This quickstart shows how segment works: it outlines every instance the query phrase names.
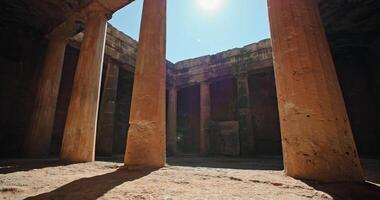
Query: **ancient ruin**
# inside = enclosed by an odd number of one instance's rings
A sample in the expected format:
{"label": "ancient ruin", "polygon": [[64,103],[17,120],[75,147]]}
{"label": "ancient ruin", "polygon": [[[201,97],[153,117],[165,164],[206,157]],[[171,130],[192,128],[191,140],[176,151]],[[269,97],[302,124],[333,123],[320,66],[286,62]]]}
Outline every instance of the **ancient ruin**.
{"label": "ancient ruin", "polygon": [[380,41],[380,2],[375,0],[339,1],[317,0],[268,0],[271,38],[218,53],[173,63],[166,59],[166,0],[144,0],[144,4],[139,43],[107,22],[116,11],[129,4],[133,0],[27,1],[0,1],[0,39],[3,45],[0,49],[1,77],[0,190],[0,199],[22,199],[28,197],[32,199],[95,199],[99,198],[144,199],[234,199],[262,198],[267,199],[376,199],[380,198],[379,144],[380,140],[380,76],[377,58]]}

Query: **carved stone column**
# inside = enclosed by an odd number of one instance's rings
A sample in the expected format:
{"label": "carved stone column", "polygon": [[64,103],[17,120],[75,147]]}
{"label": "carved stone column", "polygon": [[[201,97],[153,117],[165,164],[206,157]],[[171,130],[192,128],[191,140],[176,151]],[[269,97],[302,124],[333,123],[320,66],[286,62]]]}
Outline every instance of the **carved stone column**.
{"label": "carved stone column", "polygon": [[248,80],[248,76],[246,72],[245,73],[241,73],[236,76],[237,81],[238,107],[239,132],[240,141],[241,147],[241,155],[254,155],[254,144],[255,146],[253,131],[252,121],[252,117],[250,107],[249,87]]}
{"label": "carved stone column", "polygon": [[138,51],[133,89],[130,118],[130,125],[128,133],[126,152],[124,162],[127,168],[156,168],[163,167],[166,162],[166,145],[165,141],[166,127],[166,110],[165,106],[166,92],[166,61],[165,57],[166,53],[166,0],[145,0],[144,2]]}
{"label": "carved stone column", "polygon": [[210,88],[210,84],[207,82],[202,82],[200,85],[200,155],[204,155],[208,153],[208,137],[209,139],[208,130],[208,124],[210,119],[211,111],[211,107]]}
{"label": "carved stone column", "polygon": [[269,12],[272,37],[275,71],[280,118],[285,170],[286,174],[295,178],[308,179],[330,182],[337,181],[360,181],[364,179],[345,106],[329,47],[321,20],[317,0],[268,0]]}
{"label": "carved stone column", "polygon": [[46,53],[44,63],[42,67],[38,82],[33,111],[30,122],[30,124],[26,138],[25,145],[25,155],[30,158],[45,157],[49,155],[50,149],[51,138],[54,124],[54,120],[58,95],[59,93],[60,83],[64,58],[66,45],[67,41],[67,37],[60,35],[51,35],[49,43]]}
{"label": "carved stone column", "polygon": [[119,72],[119,67],[113,62],[111,58],[107,61],[107,68],[104,82],[102,95],[100,103],[99,111],[98,126],[96,141],[96,153],[109,156],[112,155],[113,146],[114,124],[117,93],[118,82]]}
{"label": "carved stone column", "polygon": [[168,145],[167,143],[168,152],[169,154],[174,155],[176,154],[177,142],[177,91],[176,87],[172,87],[169,91],[168,107],[168,118],[167,116],[168,122],[168,128],[169,130],[167,131],[168,135],[167,134],[167,139]]}
{"label": "carved stone column", "polygon": [[74,79],[73,89],[68,111],[64,133],[61,152],[61,160],[76,161],[82,162],[85,161],[94,161],[95,155],[95,145],[99,98],[101,78],[105,43],[107,23],[105,12],[99,11],[91,11],[88,15],[87,23],[85,28],[83,41],[81,45],[80,53],[75,76]]}

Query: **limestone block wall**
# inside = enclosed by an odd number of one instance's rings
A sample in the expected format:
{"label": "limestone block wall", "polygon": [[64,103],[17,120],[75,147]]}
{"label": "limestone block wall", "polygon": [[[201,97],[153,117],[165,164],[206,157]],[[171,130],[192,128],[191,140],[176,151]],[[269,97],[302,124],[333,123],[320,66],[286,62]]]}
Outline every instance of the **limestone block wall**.
{"label": "limestone block wall", "polygon": [[270,70],[273,68],[271,52],[271,44],[269,39],[252,44],[248,45],[242,48],[237,48],[223,52],[214,55],[210,55],[192,59],[181,61],[175,64],[176,75],[175,73],[177,87],[183,87],[205,81],[227,77],[232,77],[237,73],[251,71]]}
{"label": "limestone block wall", "polygon": [[[189,99],[183,99],[184,94],[197,95],[199,91],[194,89],[204,82],[210,83],[211,109],[211,120],[216,124],[231,121],[240,121],[241,126],[240,129],[245,129],[246,123],[241,121],[242,112],[249,112],[251,116],[248,121],[253,125],[251,129],[246,129],[245,134],[240,130],[241,146],[238,155],[244,151],[245,146],[254,146],[253,151],[249,155],[256,153],[265,154],[281,154],[281,144],[277,106],[276,91],[274,82],[272,52],[270,40],[268,39],[241,48],[237,48],[215,54],[187,60],[181,61],[175,64],[175,84],[179,91],[180,97],[178,100],[178,115],[181,115],[182,110],[187,111],[185,107],[190,105],[195,109],[199,109],[199,102],[189,103]],[[183,124],[179,123],[178,128],[181,133],[191,132],[188,124]],[[238,92],[241,85],[239,80],[246,80],[247,93]],[[192,141],[196,138],[198,133],[193,133],[182,138]],[[199,114],[188,116],[190,123],[195,118],[199,122]],[[213,149],[213,153],[224,153],[215,150],[215,141],[209,141]],[[252,135],[249,138],[252,142],[247,143],[242,134]],[[223,141],[223,136],[215,137],[214,133],[212,140]],[[185,140],[185,151],[188,144]],[[213,129],[209,132],[215,132]]]}

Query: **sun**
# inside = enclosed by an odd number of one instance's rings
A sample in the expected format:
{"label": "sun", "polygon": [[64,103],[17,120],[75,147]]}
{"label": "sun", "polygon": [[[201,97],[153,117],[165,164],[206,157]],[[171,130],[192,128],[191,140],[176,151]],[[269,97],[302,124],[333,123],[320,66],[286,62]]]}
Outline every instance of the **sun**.
{"label": "sun", "polygon": [[208,12],[215,12],[219,11],[222,7],[223,5],[223,1],[225,0],[197,0],[197,2],[199,6],[203,11]]}

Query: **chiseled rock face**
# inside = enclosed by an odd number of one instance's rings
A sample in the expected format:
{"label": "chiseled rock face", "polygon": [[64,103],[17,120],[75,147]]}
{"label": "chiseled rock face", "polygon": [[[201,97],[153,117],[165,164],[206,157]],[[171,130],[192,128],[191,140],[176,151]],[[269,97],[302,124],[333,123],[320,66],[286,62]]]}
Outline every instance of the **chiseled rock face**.
{"label": "chiseled rock face", "polygon": [[239,129],[239,122],[237,121],[212,121],[209,123],[210,135],[210,144],[209,153],[212,154],[217,154],[231,156],[236,156],[240,155]]}
{"label": "chiseled rock face", "polygon": [[250,44],[242,48],[236,48],[215,54],[216,55],[209,55],[182,61],[176,63],[176,69],[182,69],[195,67],[203,65],[213,65],[223,63],[236,63],[240,61],[242,57],[245,59],[259,60],[268,58],[272,54],[267,54],[272,51],[265,52],[265,50],[271,49],[271,43],[270,39],[266,39],[256,43]]}
{"label": "chiseled rock face", "polygon": [[[126,65],[129,69],[129,71],[133,71],[135,64],[137,52],[137,41],[136,41],[122,32],[113,27],[111,24],[108,24],[105,51],[105,55],[108,56],[122,64]],[[71,40],[69,44],[74,47],[79,49],[81,43],[83,39],[83,32],[76,34]]]}
{"label": "chiseled rock face", "polygon": [[379,36],[380,16],[380,3],[376,0],[337,0],[333,1],[325,0],[320,0],[320,4],[319,4],[321,16],[329,43],[333,53],[340,53],[340,54],[348,52],[348,49],[355,47],[372,46],[374,41],[378,41]]}
{"label": "chiseled rock face", "polygon": [[380,108],[380,69],[378,66],[378,59],[380,56],[380,1],[376,0],[337,0],[333,1],[327,0],[321,0],[320,5],[320,11],[325,30],[336,68],[337,73],[348,113],[359,154],[364,155],[380,155],[380,150],[379,146],[380,140],[380,122],[380,113],[377,108]]}
{"label": "chiseled rock face", "polygon": [[236,48],[213,55],[209,55],[182,61],[175,63],[175,69],[176,85],[181,87],[205,81],[207,81],[221,77],[232,77],[250,71],[272,70],[273,66],[271,40],[267,39],[259,42],[248,45],[242,48]]}
{"label": "chiseled rock face", "polygon": [[137,53],[137,41],[136,41],[122,32],[118,30],[111,25],[109,23],[107,31],[106,50],[106,54],[122,63],[125,63],[130,65],[134,67]]}
{"label": "chiseled rock face", "polygon": [[16,1],[1,1],[0,4],[1,11],[0,14],[0,24],[8,24],[14,27],[21,27],[27,31],[34,30],[43,34],[47,34],[64,21],[71,16],[77,11],[82,9],[94,0],[58,0],[40,1],[36,0],[32,1],[28,0],[18,0]]}

